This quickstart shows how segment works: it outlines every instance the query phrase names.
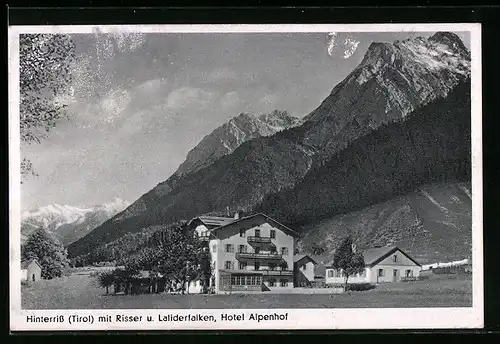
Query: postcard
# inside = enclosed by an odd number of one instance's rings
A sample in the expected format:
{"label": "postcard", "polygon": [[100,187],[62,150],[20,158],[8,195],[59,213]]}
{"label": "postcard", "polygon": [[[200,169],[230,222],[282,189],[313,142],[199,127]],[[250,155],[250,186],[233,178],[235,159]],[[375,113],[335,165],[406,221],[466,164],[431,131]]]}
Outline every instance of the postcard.
{"label": "postcard", "polygon": [[483,320],[481,24],[421,24],[402,24],[9,26],[10,331],[184,330],[403,329],[482,328]]}

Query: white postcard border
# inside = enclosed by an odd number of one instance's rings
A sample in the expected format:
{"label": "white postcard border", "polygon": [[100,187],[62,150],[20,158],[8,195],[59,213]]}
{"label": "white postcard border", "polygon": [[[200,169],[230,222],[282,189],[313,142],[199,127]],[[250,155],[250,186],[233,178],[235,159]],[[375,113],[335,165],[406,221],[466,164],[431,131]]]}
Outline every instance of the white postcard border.
{"label": "white postcard border", "polygon": [[[9,59],[9,164],[10,285],[10,331],[64,331],[87,330],[176,330],[269,329],[400,329],[482,328],[484,320],[483,280],[482,157],[481,29],[481,25],[476,23],[426,24],[334,24],[212,25],[103,25],[73,26],[10,26],[8,47]],[[418,32],[443,31],[471,32],[471,88],[472,180],[472,219],[473,305],[469,308],[360,308],[338,309],[271,309],[251,310],[225,309],[197,310],[193,309],[81,310],[21,310],[20,227],[20,142],[19,119],[19,33],[110,33],[123,32],[193,33],[308,32],[312,33],[331,32]],[[71,315],[86,316],[129,315],[146,317],[151,316],[153,321],[118,323],[107,323],[67,322]],[[235,314],[244,313],[247,320],[252,314],[287,314],[287,320],[273,321],[262,321],[224,322],[220,320],[221,314]],[[185,315],[190,314],[213,315],[217,322],[158,322],[158,317],[163,314]],[[42,316],[53,317],[62,315],[66,322],[28,323],[27,316]]]}

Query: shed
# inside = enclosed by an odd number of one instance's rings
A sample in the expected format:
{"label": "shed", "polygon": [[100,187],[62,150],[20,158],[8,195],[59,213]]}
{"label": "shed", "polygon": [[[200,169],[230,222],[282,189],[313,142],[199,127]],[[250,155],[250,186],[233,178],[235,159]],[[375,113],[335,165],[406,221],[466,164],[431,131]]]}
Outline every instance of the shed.
{"label": "shed", "polygon": [[42,267],[36,259],[32,259],[30,260],[25,260],[21,262],[22,279],[24,280],[28,280],[32,282],[37,281],[42,279],[41,275],[42,269]]}
{"label": "shed", "polygon": [[315,267],[317,263],[314,259],[307,255],[294,255],[294,286],[310,285],[314,282],[315,278]]}

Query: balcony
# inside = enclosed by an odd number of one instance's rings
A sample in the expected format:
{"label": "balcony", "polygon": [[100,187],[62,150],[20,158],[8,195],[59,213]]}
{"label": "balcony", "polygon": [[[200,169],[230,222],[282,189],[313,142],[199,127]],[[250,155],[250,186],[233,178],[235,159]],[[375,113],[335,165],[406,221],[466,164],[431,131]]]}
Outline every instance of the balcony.
{"label": "balcony", "polygon": [[247,242],[251,244],[253,243],[266,244],[272,244],[271,239],[270,237],[262,237],[254,236],[250,236],[247,238]]}
{"label": "balcony", "polygon": [[276,260],[280,260],[282,259],[282,255],[277,253],[253,253],[239,252],[241,253],[236,253],[236,259],[259,259]]}
{"label": "balcony", "polygon": [[291,270],[259,270],[260,273],[261,271],[263,275],[270,276],[291,276],[293,275],[293,271]]}

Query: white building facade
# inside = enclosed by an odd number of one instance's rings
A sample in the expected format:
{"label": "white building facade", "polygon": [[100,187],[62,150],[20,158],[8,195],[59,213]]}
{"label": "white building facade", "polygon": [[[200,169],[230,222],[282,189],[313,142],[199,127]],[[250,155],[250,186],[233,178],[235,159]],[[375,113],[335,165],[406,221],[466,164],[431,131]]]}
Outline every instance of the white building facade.
{"label": "white building facade", "polygon": [[[405,278],[408,279],[418,278],[422,269],[421,265],[412,258],[406,253],[397,247],[391,246],[390,247],[374,248],[363,251],[363,255],[365,262],[365,268],[363,272],[353,276],[349,276],[348,283],[371,283],[398,282]],[[345,282],[345,278],[342,274],[342,271],[336,270],[329,264],[326,268],[325,284],[340,284]]]}
{"label": "white building facade", "polygon": [[294,265],[293,255],[294,251],[294,242],[298,234],[289,228],[263,214],[257,214],[242,218],[235,218],[220,226],[210,229],[206,232],[199,223],[195,225],[198,233],[208,233],[207,237],[210,256],[212,276],[208,287],[216,293],[227,293],[243,291],[268,291],[290,289],[294,287],[293,269]]}

